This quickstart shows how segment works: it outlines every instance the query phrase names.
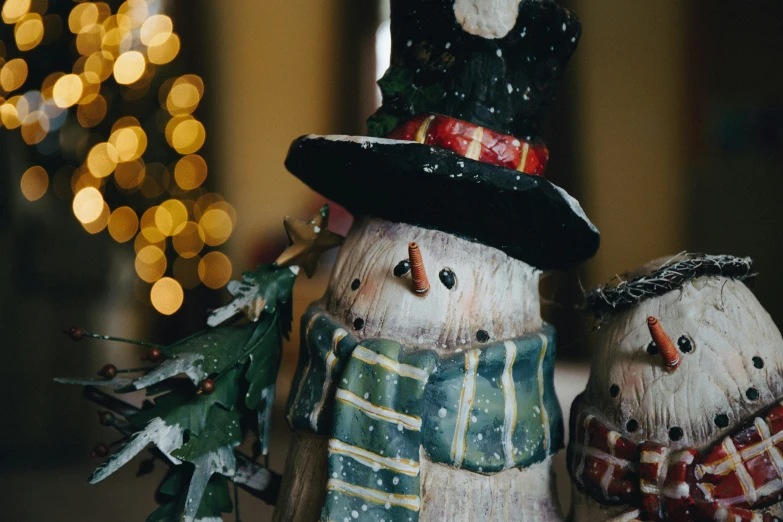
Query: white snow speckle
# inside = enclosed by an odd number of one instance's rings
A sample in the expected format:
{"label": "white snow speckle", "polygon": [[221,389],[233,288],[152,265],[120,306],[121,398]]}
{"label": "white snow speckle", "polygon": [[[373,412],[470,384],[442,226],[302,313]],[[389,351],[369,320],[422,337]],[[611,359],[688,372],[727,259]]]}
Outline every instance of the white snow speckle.
{"label": "white snow speckle", "polygon": [[510,95],[513,91],[513,86],[509,83],[508,82],[507,87],[508,92]]}
{"label": "white snow speckle", "polygon": [[496,53],[498,57],[502,57],[502,51],[501,49],[497,49]]}
{"label": "white snow speckle", "polygon": [[445,418],[447,414],[447,412],[446,408],[442,408],[444,407],[440,408],[438,412],[438,416],[441,418]]}
{"label": "white snow speckle", "polygon": [[412,40],[408,40],[406,45],[408,46],[406,47],[411,47],[413,43]]}

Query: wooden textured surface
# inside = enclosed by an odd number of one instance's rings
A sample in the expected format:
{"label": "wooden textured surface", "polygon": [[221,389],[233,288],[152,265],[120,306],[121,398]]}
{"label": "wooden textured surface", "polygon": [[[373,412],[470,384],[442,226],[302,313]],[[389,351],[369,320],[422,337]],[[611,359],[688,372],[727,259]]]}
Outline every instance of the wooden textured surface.
{"label": "wooden textured surface", "polygon": [[[371,218],[356,220],[339,254],[323,302],[325,308],[338,321],[346,325],[359,338],[385,338],[405,344],[447,352],[479,346],[476,332],[484,330],[490,342],[513,338],[538,329],[541,325],[538,285],[539,271],[497,250],[438,231]],[[408,244],[414,240],[419,246],[431,289],[425,298],[414,294],[410,274],[395,278],[393,271],[400,262],[408,259]],[[439,278],[439,272],[450,269],[456,277],[456,285],[451,289],[446,288]],[[355,328],[356,320],[361,320],[362,328]]]}
{"label": "wooden textured surface", "polygon": [[525,469],[514,468],[492,475],[473,473],[432,463],[422,454],[422,507],[419,520],[423,522],[473,522],[477,521],[496,522],[524,521],[529,522],[558,522],[562,520],[558,504],[555,479],[552,469],[552,458]]}
{"label": "wooden textured surface", "polygon": [[286,462],[282,485],[277,504],[273,517],[273,522],[313,522],[319,519],[325,496],[327,477],[327,438],[304,432],[293,432]]}

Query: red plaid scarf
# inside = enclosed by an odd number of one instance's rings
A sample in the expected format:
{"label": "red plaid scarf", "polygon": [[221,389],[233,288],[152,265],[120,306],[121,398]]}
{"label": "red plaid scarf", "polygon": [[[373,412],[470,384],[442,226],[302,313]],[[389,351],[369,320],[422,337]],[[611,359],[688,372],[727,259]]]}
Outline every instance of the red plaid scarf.
{"label": "red plaid scarf", "polygon": [[672,450],[655,442],[637,443],[606,427],[593,416],[577,413],[581,395],[572,409],[571,438],[568,449],[568,466],[572,479],[579,489],[603,505],[630,505],[632,509],[615,519],[619,521],[690,521],[721,522],[729,520],[739,522],[783,522],[781,518],[755,511],[781,501],[783,496],[783,403],[775,404],[716,443],[705,454],[693,449]]}

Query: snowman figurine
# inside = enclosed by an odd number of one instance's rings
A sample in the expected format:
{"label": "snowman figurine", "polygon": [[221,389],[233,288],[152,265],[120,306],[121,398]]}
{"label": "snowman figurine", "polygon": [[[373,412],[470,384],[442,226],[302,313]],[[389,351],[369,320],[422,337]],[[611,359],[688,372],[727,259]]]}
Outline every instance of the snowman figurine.
{"label": "snowman figurine", "polygon": [[779,521],[783,515],[783,410],[783,340],[777,327],[743,282],[752,277],[750,260],[727,256],[684,255],[646,265],[627,280],[591,292],[587,303],[599,319],[588,386],[572,405],[567,465],[574,485],[571,519],[577,522],[606,520],[623,521]]}
{"label": "snowman figurine", "polygon": [[[581,32],[577,18],[551,0],[498,2],[494,0],[392,0],[392,65],[380,82],[384,104],[369,121],[370,137],[304,136],[292,144],[285,166],[316,191],[348,208],[356,218],[339,253],[324,298],[312,304],[301,320],[301,352],[286,411],[293,434],[274,520],[283,521],[462,521],[559,520],[550,461],[562,445],[562,415],[553,389],[554,329],[541,321],[538,288],[540,270],[572,266],[595,254],[600,237],[575,200],[542,177],[549,154],[540,136],[539,118],[551,99]],[[308,253],[296,249],[277,264],[288,267],[300,263]],[[312,222],[309,233],[313,238],[324,232],[324,224]]]}

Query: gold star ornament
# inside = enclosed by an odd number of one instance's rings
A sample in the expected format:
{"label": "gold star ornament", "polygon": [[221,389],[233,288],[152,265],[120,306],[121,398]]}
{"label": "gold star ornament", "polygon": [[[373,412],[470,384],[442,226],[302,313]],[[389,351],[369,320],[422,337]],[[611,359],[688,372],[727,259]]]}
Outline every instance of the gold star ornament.
{"label": "gold star ornament", "polygon": [[341,235],[328,231],[329,205],[324,205],[309,223],[287,216],[284,221],[284,226],[290,242],[289,247],[279,256],[274,263],[281,267],[287,267],[298,266],[302,268],[308,277],[312,278],[317,269],[319,260],[322,254],[328,250],[341,245],[344,239]]}

